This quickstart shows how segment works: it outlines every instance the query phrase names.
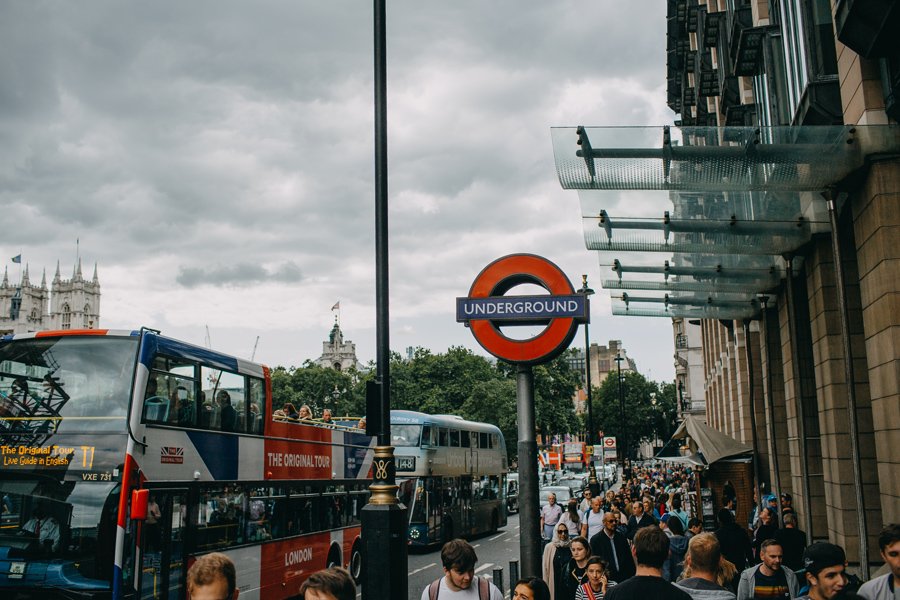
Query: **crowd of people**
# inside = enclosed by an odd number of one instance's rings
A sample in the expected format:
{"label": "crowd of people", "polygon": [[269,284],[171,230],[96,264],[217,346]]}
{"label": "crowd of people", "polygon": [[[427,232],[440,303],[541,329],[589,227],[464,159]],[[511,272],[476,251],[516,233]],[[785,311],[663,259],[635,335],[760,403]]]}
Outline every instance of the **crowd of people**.
{"label": "crowd of people", "polygon": [[870,600],[897,600],[900,596],[900,524],[886,526],[879,540],[882,556],[892,571],[863,585],[855,576],[847,576],[845,551],[839,546],[822,541],[808,545],[806,533],[799,529],[790,494],[782,494],[780,500],[772,495],[763,498],[763,506],[753,511],[746,528],[735,522],[735,496],[729,492],[723,494],[714,532],[704,532],[704,522],[685,511],[686,498],[693,490],[694,480],[688,467],[670,465],[654,467],[626,468],[620,490],[595,497],[587,489],[581,502],[573,498],[562,508],[551,494],[541,510],[541,527],[545,542],[541,574],[552,600],[592,599],[695,598],[707,600],[767,600],[805,598],[816,600],[850,597],[852,592]]}

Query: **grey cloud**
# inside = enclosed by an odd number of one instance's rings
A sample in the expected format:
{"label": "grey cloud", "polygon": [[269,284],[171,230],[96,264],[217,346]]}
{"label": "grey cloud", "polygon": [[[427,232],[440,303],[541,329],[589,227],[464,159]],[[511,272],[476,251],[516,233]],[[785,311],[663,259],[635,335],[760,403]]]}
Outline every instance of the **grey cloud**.
{"label": "grey cloud", "polygon": [[216,287],[243,287],[264,282],[295,283],[302,280],[301,270],[297,265],[289,261],[270,271],[260,264],[240,263],[229,265],[220,265],[204,268],[179,266],[179,272],[176,278],[176,282],[183,287],[192,288],[204,285],[210,285]]}

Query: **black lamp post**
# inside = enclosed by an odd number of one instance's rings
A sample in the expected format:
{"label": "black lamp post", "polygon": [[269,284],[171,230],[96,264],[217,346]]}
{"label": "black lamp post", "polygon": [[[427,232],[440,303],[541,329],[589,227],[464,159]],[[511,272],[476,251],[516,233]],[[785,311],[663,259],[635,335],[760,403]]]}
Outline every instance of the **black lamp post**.
{"label": "black lamp post", "polygon": [[[588,413],[588,443],[593,451],[594,441],[594,426],[592,414],[591,369],[590,359],[589,326],[589,296],[595,293],[587,284],[587,275],[583,275],[583,287],[576,292],[585,296],[585,305],[588,318],[585,322],[584,326],[585,336],[585,366]],[[597,479],[593,454],[590,454],[591,458],[589,462],[589,488],[593,497],[599,496],[600,492],[600,485]]]}
{"label": "black lamp post", "polygon": [[622,450],[621,454],[622,458],[622,465],[624,470],[627,457],[627,435],[625,415],[625,405],[622,384],[621,361],[625,360],[618,351],[615,359],[617,363],[618,373],[618,392],[620,405],[621,419],[622,440],[620,442],[622,445]]}

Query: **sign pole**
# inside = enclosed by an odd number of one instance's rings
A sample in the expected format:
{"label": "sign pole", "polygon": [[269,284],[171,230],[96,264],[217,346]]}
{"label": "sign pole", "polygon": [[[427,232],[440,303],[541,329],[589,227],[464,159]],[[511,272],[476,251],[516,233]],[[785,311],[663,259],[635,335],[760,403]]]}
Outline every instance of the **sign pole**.
{"label": "sign pole", "polygon": [[533,371],[531,365],[518,365],[517,376],[518,453],[519,475],[520,541],[521,577],[541,577],[541,537],[537,459],[536,425],[535,412]]}

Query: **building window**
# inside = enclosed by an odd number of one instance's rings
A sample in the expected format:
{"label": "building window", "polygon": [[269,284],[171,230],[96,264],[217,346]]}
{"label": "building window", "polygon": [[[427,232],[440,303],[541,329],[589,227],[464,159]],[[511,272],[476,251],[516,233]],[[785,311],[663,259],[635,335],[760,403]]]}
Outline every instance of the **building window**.
{"label": "building window", "polygon": [[62,329],[66,330],[71,328],[71,311],[69,306],[67,303],[62,306]]}
{"label": "building window", "polygon": [[36,308],[33,308],[31,312],[31,319],[36,321],[39,317],[38,318],[38,313]]}
{"label": "building window", "polygon": [[90,315],[90,307],[87,303],[84,307],[83,322],[83,328],[87,329],[91,328]]}

